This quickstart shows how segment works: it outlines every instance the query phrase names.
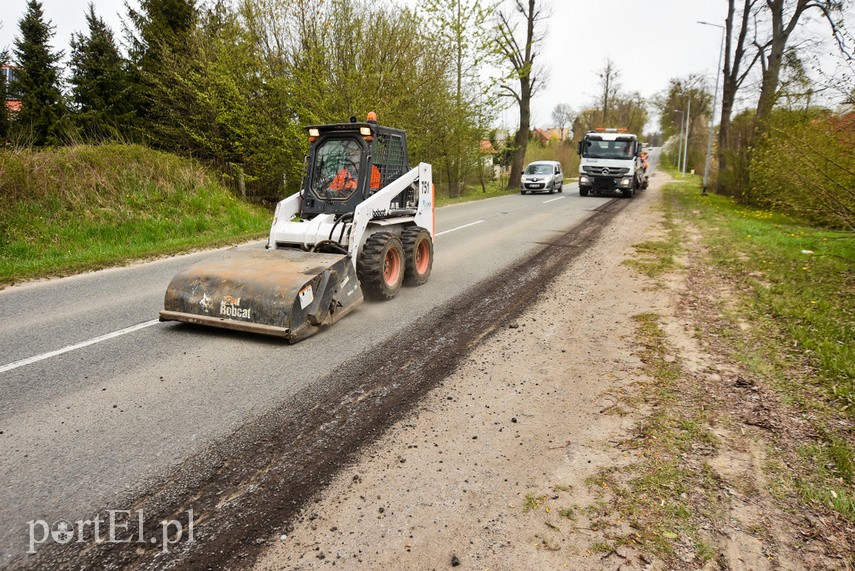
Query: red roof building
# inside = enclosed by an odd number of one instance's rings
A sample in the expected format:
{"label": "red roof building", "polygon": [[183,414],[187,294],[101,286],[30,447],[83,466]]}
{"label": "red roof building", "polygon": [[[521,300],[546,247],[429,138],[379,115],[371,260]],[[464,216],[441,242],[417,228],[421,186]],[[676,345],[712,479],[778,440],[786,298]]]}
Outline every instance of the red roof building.
{"label": "red roof building", "polygon": [[[8,110],[13,113],[20,111],[22,103],[21,100],[16,97],[11,93],[7,93],[5,104]],[[15,78],[15,68],[5,65],[0,68],[0,72],[3,76],[8,90],[9,86]]]}

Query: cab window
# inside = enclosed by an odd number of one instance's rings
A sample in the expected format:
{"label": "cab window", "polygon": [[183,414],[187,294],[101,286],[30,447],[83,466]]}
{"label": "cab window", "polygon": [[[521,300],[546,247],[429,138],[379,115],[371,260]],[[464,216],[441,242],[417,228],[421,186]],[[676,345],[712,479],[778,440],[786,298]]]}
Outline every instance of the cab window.
{"label": "cab window", "polygon": [[359,142],[354,139],[329,139],[321,144],[316,150],[311,179],[311,190],[319,199],[345,200],[351,197],[356,191],[359,185],[359,179],[363,150]]}

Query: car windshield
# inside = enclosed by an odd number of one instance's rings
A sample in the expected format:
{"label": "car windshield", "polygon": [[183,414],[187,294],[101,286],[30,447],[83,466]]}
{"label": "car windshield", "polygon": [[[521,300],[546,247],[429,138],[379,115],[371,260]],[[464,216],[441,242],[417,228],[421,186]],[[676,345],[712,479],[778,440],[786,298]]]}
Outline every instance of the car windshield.
{"label": "car windshield", "polygon": [[633,143],[629,140],[606,141],[604,140],[585,140],[583,147],[582,156],[589,158],[618,159],[625,159],[632,158]]}
{"label": "car windshield", "polygon": [[546,164],[530,164],[526,169],[525,174],[532,175],[537,174],[544,175],[553,173],[553,166]]}
{"label": "car windshield", "polygon": [[354,194],[358,187],[359,173],[362,154],[362,146],[354,139],[331,139],[322,143],[315,152],[314,162],[311,178],[311,190],[319,199],[345,200]]}

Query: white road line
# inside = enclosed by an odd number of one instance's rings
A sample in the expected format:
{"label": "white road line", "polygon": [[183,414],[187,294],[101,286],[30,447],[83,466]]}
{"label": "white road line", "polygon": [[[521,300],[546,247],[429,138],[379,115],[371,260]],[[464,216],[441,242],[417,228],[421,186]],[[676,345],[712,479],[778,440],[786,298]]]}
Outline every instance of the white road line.
{"label": "white road line", "polygon": [[561,197],[554,198],[549,200],[543,201],[543,204],[545,204],[559,200],[566,198],[565,196],[561,196]]}
{"label": "white road line", "polygon": [[477,221],[457,227],[451,229],[436,233],[435,236],[436,237],[446,234],[475,225],[480,224],[486,220],[477,220]]}
{"label": "white road line", "polygon": [[160,322],[157,318],[149,321],[119,330],[84,341],[53,351],[4,365],[0,367],[0,373],[6,372],[17,368],[31,364],[56,356],[111,339],[142,329],[152,326]]}

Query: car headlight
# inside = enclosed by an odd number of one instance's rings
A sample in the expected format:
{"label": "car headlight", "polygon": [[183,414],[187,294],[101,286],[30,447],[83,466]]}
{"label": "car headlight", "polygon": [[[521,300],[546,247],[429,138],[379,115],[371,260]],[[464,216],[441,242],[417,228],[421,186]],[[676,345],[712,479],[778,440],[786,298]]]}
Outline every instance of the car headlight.
{"label": "car headlight", "polygon": [[581,183],[588,183],[589,181],[588,177],[586,176],[580,176],[579,181]]}
{"label": "car headlight", "polygon": [[631,184],[631,178],[627,177],[626,177],[622,179],[620,183],[620,186],[630,186]]}

